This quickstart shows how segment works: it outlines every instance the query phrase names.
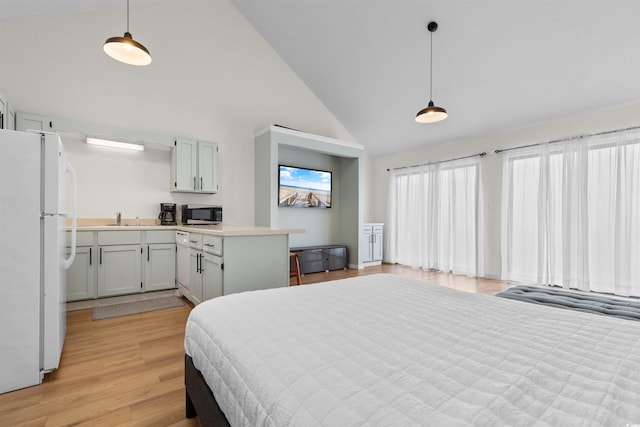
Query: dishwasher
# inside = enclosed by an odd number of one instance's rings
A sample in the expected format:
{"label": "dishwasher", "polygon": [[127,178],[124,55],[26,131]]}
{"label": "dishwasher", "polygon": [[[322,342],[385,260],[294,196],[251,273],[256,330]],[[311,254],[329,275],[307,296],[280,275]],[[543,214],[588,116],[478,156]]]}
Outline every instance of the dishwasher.
{"label": "dishwasher", "polygon": [[177,256],[176,271],[177,284],[178,290],[181,294],[189,299],[191,298],[189,287],[190,265],[190,251],[191,245],[189,239],[190,235],[188,232],[176,231]]}

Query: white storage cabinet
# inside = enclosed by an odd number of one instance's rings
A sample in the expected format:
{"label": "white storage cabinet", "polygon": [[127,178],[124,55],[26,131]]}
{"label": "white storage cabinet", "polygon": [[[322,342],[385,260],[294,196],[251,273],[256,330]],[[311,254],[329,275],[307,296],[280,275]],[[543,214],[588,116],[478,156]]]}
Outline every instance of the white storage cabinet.
{"label": "white storage cabinet", "polygon": [[[113,231],[81,231],[77,232],[76,258],[67,273],[67,301],[73,301],[176,288],[175,277],[176,253],[175,234],[174,230],[137,230],[127,231],[115,230]],[[66,242],[70,242],[69,235]],[[66,253],[70,253],[69,246]]]}
{"label": "white storage cabinet", "polygon": [[202,265],[203,283],[203,300],[207,300],[224,295],[223,294],[223,240],[221,237],[206,235],[203,238],[203,256],[201,260]]}
{"label": "white storage cabinet", "polygon": [[17,131],[38,130],[52,132],[56,130],[52,118],[48,116],[41,115],[22,112],[15,112],[15,127]]}
{"label": "white storage cabinet", "polygon": [[383,256],[383,224],[379,223],[373,224],[363,224],[361,229],[360,238],[360,249],[362,256],[362,263],[371,263],[375,262],[377,264],[381,263]]}
{"label": "white storage cabinet", "polygon": [[98,239],[98,279],[97,283],[98,297],[104,297],[134,293],[143,291],[143,284],[141,271],[142,249],[142,237],[140,231],[101,231],[97,233]]}
{"label": "white storage cabinet", "polygon": [[176,288],[176,252],[175,233],[172,229],[171,231],[146,231],[145,236],[145,245],[146,257],[143,261],[145,268],[144,291],[154,291]]}
{"label": "white storage cabinet", "polygon": [[288,286],[289,282],[289,248],[287,235],[219,236],[189,232],[190,252],[189,289],[180,287],[179,291],[195,304],[220,296],[240,292]]}
{"label": "white storage cabinet", "polygon": [[183,295],[186,297],[196,305],[204,301],[203,292],[203,253],[202,248],[203,234],[189,233],[189,240],[191,248],[190,253],[189,289],[189,294]]}
{"label": "white storage cabinet", "polygon": [[[96,249],[94,246],[94,233],[78,231],[76,238],[76,254],[74,262],[67,271],[67,301],[75,301],[95,298],[96,294],[96,286],[95,259]],[[71,252],[71,248],[67,245],[67,257]],[[68,245],[71,240],[67,237]]]}
{"label": "white storage cabinet", "polygon": [[179,138],[174,141],[174,146],[171,150],[171,192],[216,193],[218,190],[218,147],[217,143]]}

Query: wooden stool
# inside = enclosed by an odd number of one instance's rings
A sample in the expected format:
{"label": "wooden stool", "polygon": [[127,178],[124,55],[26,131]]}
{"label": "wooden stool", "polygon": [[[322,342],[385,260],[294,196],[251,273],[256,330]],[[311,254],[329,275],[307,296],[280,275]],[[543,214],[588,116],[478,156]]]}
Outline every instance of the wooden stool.
{"label": "wooden stool", "polygon": [[[301,285],[301,278],[298,257],[298,253],[290,252],[289,256],[290,256],[290,278],[295,276],[296,278],[296,284],[294,285]],[[292,267],[291,265],[292,263],[293,265]]]}

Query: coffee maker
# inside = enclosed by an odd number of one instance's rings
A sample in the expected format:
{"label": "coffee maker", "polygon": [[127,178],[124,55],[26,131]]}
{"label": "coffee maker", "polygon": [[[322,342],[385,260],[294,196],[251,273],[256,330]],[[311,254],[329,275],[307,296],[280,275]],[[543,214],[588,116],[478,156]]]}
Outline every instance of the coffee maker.
{"label": "coffee maker", "polygon": [[161,225],[177,225],[176,216],[176,203],[161,203],[160,206],[161,211],[159,217]]}

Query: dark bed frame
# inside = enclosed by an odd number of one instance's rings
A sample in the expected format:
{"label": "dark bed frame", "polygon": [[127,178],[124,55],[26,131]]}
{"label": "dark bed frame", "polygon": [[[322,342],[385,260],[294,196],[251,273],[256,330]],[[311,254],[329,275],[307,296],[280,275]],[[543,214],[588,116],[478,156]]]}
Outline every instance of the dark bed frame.
{"label": "dark bed frame", "polygon": [[191,357],[185,354],[185,383],[186,391],[185,395],[186,401],[186,418],[192,418],[199,417],[202,426],[209,427],[230,427],[229,423],[219,406],[212,392],[206,383],[200,371],[195,368]]}

